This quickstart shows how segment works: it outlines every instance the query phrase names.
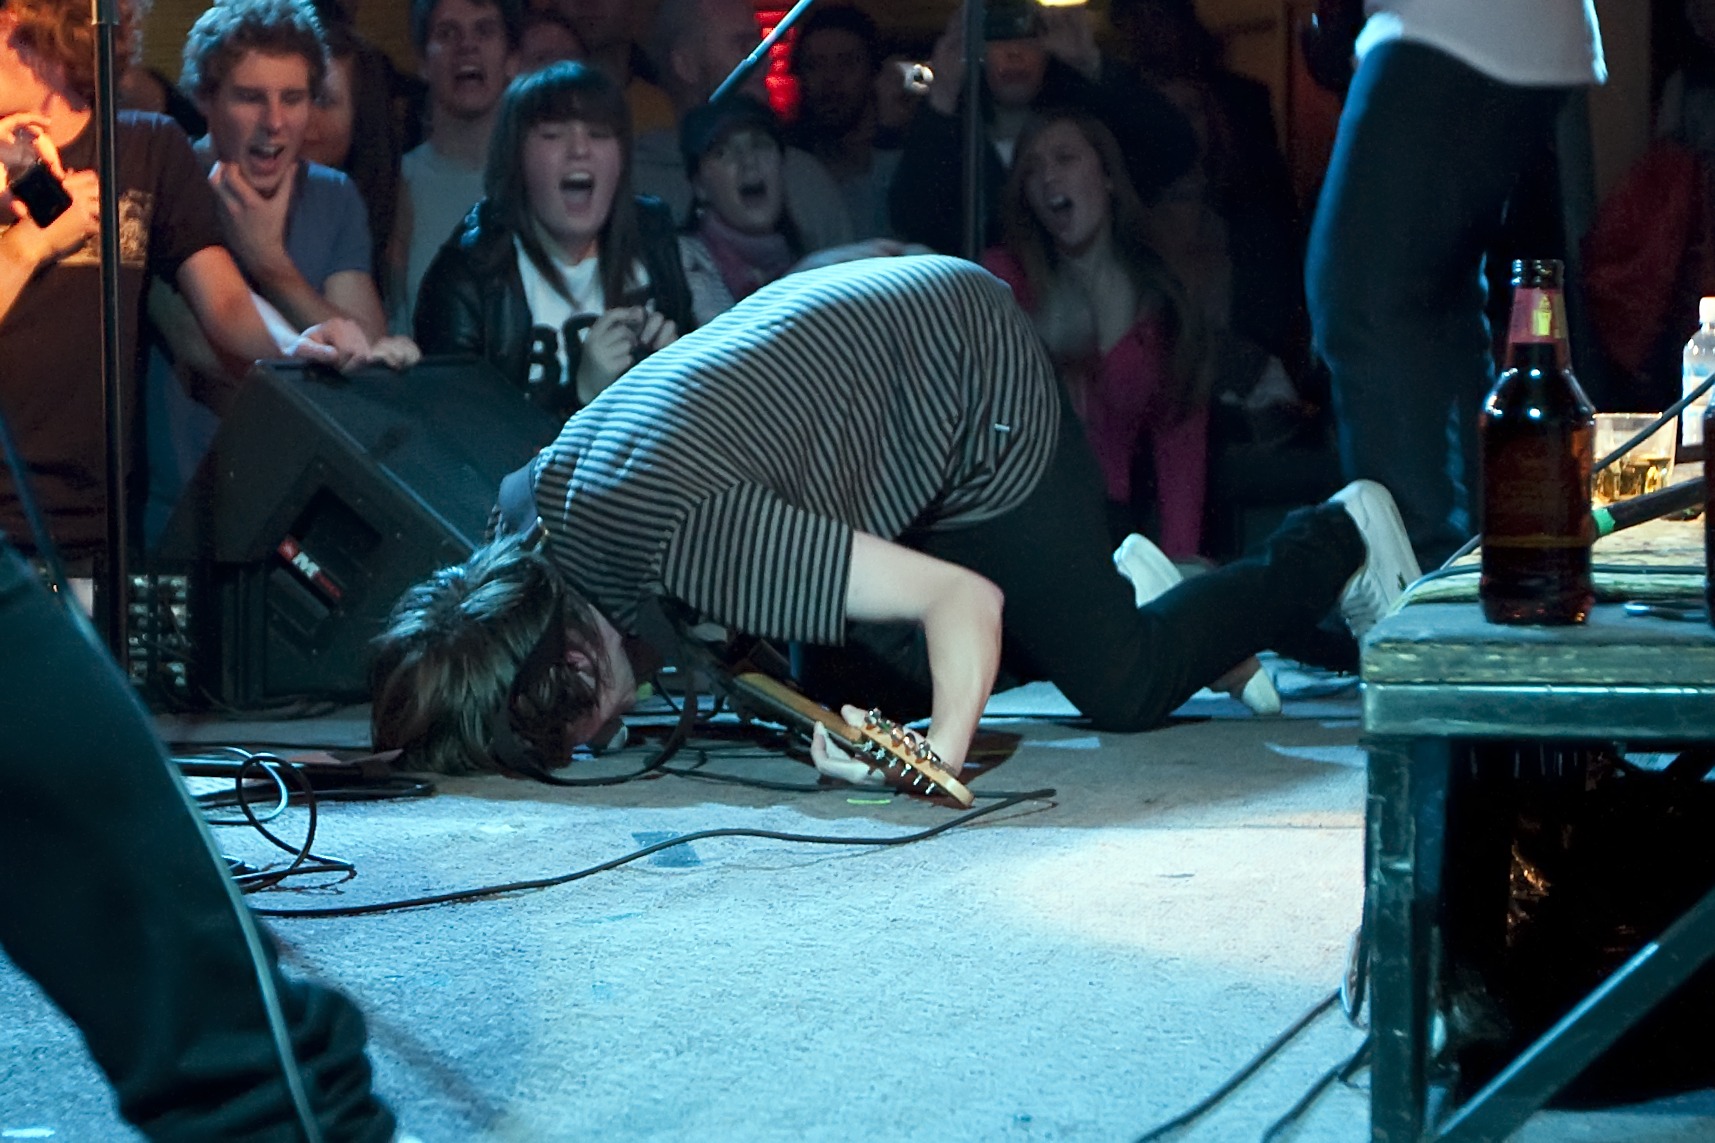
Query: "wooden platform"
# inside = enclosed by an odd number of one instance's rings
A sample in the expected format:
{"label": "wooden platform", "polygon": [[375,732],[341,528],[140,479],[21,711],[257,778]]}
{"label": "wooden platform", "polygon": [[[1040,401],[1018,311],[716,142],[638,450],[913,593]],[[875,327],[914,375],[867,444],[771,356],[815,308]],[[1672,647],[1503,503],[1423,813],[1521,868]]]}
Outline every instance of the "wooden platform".
{"label": "wooden platform", "polygon": [[[1658,520],[1609,535],[1596,542],[1593,554],[1598,599],[1670,599],[1701,595],[1704,575],[1704,540],[1702,519],[1686,521]],[[1407,592],[1408,604],[1476,600],[1479,557],[1473,552],[1443,572],[1432,573]]]}
{"label": "wooden platform", "polygon": [[1378,1143],[1474,1143],[1507,1137],[1638,1018],[1701,964],[1715,943],[1715,894],[1643,952],[1462,1107],[1438,1121],[1427,1108],[1434,936],[1441,903],[1440,875],[1449,776],[1482,765],[1482,742],[1556,745],[1601,742],[1664,748],[1715,741],[1715,629],[1705,622],[1628,613],[1624,600],[1703,600],[1703,523],[1658,521],[1605,538],[1595,550],[1599,602],[1585,625],[1555,627],[1502,626],[1486,623],[1477,604],[1475,557],[1413,588],[1403,608],[1386,618],[1365,638],[1362,656],[1363,701],[1369,784],[1366,926],[1372,943],[1374,1058],[1371,1137]]}

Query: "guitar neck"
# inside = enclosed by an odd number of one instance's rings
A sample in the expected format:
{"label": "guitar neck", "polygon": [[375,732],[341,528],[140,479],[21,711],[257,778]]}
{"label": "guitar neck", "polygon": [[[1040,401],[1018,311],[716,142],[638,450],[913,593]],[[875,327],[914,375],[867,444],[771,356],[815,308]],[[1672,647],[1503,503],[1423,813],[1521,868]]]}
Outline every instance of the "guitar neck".
{"label": "guitar neck", "polygon": [[748,699],[768,707],[772,712],[797,721],[819,723],[831,734],[849,744],[861,744],[864,740],[863,735],[849,725],[838,715],[777,680],[764,674],[753,671],[741,671],[731,676],[732,686]]}

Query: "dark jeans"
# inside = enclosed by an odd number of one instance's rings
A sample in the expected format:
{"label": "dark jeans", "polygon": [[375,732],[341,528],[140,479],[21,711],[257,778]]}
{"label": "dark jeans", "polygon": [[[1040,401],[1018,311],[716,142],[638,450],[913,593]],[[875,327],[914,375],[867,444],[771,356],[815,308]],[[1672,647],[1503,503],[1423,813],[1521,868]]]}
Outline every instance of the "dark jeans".
{"label": "dark jeans", "polygon": [[[1024,678],[1049,679],[1099,730],[1134,731],[1157,727],[1186,699],[1255,652],[1271,649],[1304,661],[1345,668],[1356,665],[1356,647],[1348,635],[1331,636],[1317,628],[1366,556],[1362,538],[1345,509],[1327,503],[1294,511],[1265,543],[1262,553],[1191,578],[1143,608],[1135,607],[1132,586],[1114,569],[1107,511],[1098,470],[1080,424],[1069,408],[1064,408],[1055,459],[1043,479],[1023,503],[1000,517],[969,527],[904,536],[910,546],[981,573],[1005,593],[1004,630],[1007,665]],[[804,657],[806,689],[835,701],[864,702],[915,713],[921,704],[876,679],[878,666],[920,684],[928,678],[919,642],[900,639],[901,628],[853,628],[854,653]]]}
{"label": "dark jeans", "polygon": [[[301,1138],[260,998],[238,911],[222,881],[226,875],[139,702],[109,659],[83,639],[36,578],[0,536],[0,834],[0,946],[78,1026],[93,1057],[114,1086],[122,1115],[154,1139],[181,1141],[295,1141]],[[342,994],[282,977],[265,933],[263,939],[313,1106],[328,1140],[382,1143],[392,1137],[393,1118],[371,1093],[363,1018]]]}
{"label": "dark jeans", "polygon": [[1305,278],[1316,347],[1330,368],[1344,475],[1378,480],[1395,496],[1422,567],[1436,567],[1474,531],[1469,493],[1476,485],[1475,431],[1478,411],[1496,376],[1485,304],[1484,258],[1501,229],[1507,204],[1527,166],[1543,154],[1568,90],[1500,84],[1430,46],[1394,40],[1368,51],[1349,91],[1311,231]]}

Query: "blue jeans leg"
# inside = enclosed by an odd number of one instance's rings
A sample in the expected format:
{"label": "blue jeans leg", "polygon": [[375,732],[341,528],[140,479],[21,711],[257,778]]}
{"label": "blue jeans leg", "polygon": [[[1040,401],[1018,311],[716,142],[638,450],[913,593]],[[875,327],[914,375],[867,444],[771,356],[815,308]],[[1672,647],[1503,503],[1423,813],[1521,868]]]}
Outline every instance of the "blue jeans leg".
{"label": "blue jeans leg", "polygon": [[[253,963],[220,867],[140,704],[113,663],[82,638],[21,560],[0,539],[0,811],[0,947],[78,1026],[94,1059],[113,1084],[121,1113],[152,1139],[177,1142],[242,1140],[248,1143],[295,1143],[302,1137],[265,1018]],[[372,1095],[363,1018],[338,991],[281,976],[269,942],[265,968],[274,978],[310,1099],[329,1143],[387,1143],[394,1118]]]}
{"label": "blue jeans leg", "polygon": [[1375,478],[1392,491],[1423,566],[1441,563],[1475,529],[1469,494],[1476,481],[1475,426],[1482,399],[1495,382],[1483,267],[1523,170],[1546,149],[1567,89],[1521,87],[1497,82],[1432,47],[1400,41],[1379,44],[1366,55],[1351,86],[1311,232],[1305,280],[1316,348],[1330,367],[1343,466],[1348,479]]}

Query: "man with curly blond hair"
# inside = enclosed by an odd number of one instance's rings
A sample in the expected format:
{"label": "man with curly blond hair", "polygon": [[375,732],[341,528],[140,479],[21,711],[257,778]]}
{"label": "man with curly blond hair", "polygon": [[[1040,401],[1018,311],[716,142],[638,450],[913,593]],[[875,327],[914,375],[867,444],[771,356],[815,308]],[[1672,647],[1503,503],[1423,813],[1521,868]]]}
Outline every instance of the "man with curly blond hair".
{"label": "man with curly blond hair", "polygon": [[396,356],[392,348],[373,345],[385,336],[385,318],[371,263],[371,239],[363,201],[354,183],[344,173],[302,158],[312,105],[321,96],[329,62],[324,32],[310,0],[223,0],[204,11],[189,32],[184,46],[181,82],[208,121],[208,136],[195,147],[209,166],[227,242],[251,286],[300,329],[339,315],[357,321],[377,352],[395,365],[409,365],[418,355]]}
{"label": "man with curly blond hair", "polygon": [[[34,151],[64,182],[73,205],[48,226],[40,226],[9,198],[0,219],[0,360],[7,364],[0,385],[0,409],[12,426],[55,539],[75,564],[90,565],[105,545],[105,437],[100,354],[101,287],[95,158],[93,38],[87,0],[0,0],[0,144],[16,155]],[[331,321],[301,334],[266,324],[223,241],[213,193],[179,127],[160,116],[123,113],[117,123],[121,364],[133,457],[142,455],[136,360],[150,276],[167,280],[181,292],[198,327],[238,376],[255,359],[295,355],[342,366],[366,361],[370,349],[364,336],[350,321]],[[10,481],[0,481],[0,527],[19,541],[28,534]],[[123,70],[135,48],[138,7],[133,0],[121,0],[118,69]]]}

